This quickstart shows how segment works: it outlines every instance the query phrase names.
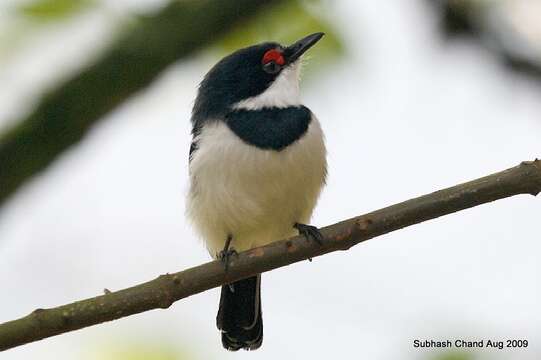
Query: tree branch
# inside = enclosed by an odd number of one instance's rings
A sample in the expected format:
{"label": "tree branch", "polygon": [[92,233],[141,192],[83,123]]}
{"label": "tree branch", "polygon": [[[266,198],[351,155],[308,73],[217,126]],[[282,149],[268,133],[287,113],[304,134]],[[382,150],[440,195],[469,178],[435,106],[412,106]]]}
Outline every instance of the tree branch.
{"label": "tree branch", "polygon": [[35,109],[0,138],[0,205],[32,176],[43,170],[65,150],[82,139],[98,120],[121,104],[131,96],[148,85],[170,64],[189,55],[213,41],[244,19],[282,0],[178,0],[172,2],[154,15],[139,18],[136,25],[111,45],[101,58],[44,96]]}
{"label": "tree branch", "polygon": [[320,245],[301,236],[298,236],[240,253],[238,257],[234,257],[226,274],[220,261],[211,262],[176,273],[163,275],[154,280],[125,289],[50,309],[38,309],[27,316],[16,320],[0,324],[0,350],[4,350],[34,341],[157,308],[167,308],[176,301],[212,288],[297,262],[338,250],[347,250],[352,246],[377,236],[434,218],[496,200],[520,194],[537,195],[541,190],[541,160],[537,160],[530,162],[524,162],[518,166],[472,181],[403,202],[323,228],[324,242]]}

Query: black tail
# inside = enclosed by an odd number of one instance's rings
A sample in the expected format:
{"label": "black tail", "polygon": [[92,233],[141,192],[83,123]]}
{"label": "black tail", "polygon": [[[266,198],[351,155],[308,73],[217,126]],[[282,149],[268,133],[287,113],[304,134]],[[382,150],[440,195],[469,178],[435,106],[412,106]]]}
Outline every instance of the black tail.
{"label": "black tail", "polygon": [[222,343],[225,349],[232,351],[236,351],[240,349],[251,350],[257,349],[261,346],[263,338],[263,328],[261,306],[260,290],[261,274],[253,277],[238,281],[231,284],[222,286],[219,309],[217,316],[217,327],[222,333]]}

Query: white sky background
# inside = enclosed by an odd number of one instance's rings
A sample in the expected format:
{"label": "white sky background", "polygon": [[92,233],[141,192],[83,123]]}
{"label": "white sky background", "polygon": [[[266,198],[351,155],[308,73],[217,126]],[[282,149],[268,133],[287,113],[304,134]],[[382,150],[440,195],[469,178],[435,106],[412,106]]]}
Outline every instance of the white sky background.
{"label": "white sky background", "polygon": [[[157,310],[27,345],[2,354],[2,359],[95,359],[127,344],[179,347],[199,359],[245,357],[252,359],[305,358],[426,359],[428,352],[412,349],[412,339],[527,339],[531,346],[527,350],[480,351],[479,359],[538,359],[541,354],[541,304],[539,223],[541,201],[530,196],[518,196],[404,229],[344,251],[270,272],[263,277],[264,346],[253,354],[223,352],[215,325],[218,289],[178,302],[167,310]],[[313,224],[325,225],[429,192],[492,173],[541,156],[541,89],[533,83],[509,74],[490,56],[469,43],[441,43],[430,11],[422,2],[404,1],[385,2],[344,0],[332,4],[329,13],[348,47],[348,55],[311,78],[303,93],[304,101],[320,119],[327,136],[330,180],[315,212]],[[0,322],[20,317],[39,307],[50,307],[97,295],[106,287],[113,291],[209,260],[184,218],[184,196],[187,189],[187,155],[190,139],[189,113],[198,82],[216,59],[208,55],[174,65],[153,86],[112,114],[81,143],[17,195],[0,213]],[[28,107],[27,95],[41,93],[43,87],[88,56],[88,49],[97,48],[112,25],[109,18],[91,14],[62,27],[52,28],[32,40],[0,69],[0,120]],[[111,7],[133,6],[134,0]]]}

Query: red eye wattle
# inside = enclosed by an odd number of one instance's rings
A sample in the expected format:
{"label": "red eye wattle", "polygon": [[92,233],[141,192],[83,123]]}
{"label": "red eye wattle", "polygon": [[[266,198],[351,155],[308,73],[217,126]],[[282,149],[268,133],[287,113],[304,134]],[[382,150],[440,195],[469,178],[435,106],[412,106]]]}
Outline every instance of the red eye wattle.
{"label": "red eye wattle", "polygon": [[275,49],[271,49],[266,52],[263,57],[262,62],[264,64],[266,64],[272,61],[279,65],[283,65],[285,64],[285,60],[282,53],[279,51]]}

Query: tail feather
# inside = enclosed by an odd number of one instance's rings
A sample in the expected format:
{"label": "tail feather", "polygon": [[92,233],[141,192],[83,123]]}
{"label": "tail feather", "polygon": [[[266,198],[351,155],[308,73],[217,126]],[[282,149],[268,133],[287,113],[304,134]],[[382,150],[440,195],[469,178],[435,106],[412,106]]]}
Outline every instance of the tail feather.
{"label": "tail feather", "polygon": [[217,316],[217,327],[222,333],[222,344],[227,350],[236,351],[240,349],[251,350],[255,350],[261,346],[263,338],[263,329],[260,290],[261,274],[253,277],[238,281],[231,284],[222,286],[221,293],[219,310]]}

